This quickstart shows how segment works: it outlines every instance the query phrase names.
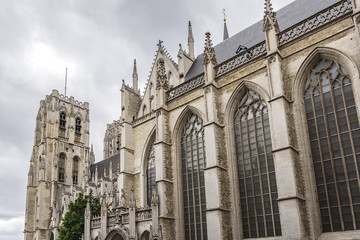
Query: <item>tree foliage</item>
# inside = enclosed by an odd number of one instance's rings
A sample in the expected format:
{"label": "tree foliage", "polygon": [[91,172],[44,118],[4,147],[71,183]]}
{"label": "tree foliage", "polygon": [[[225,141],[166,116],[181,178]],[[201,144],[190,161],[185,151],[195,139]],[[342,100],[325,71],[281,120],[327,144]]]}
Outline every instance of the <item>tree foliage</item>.
{"label": "tree foliage", "polygon": [[99,198],[94,197],[91,191],[89,195],[84,195],[81,192],[78,197],[75,201],[70,203],[68,207],[68,211],[65,216],[61,225],[58,229],[59,233],[59,240],[79,240],[84,232],[84,225],[85,211],[88,198],[90,202],[91,211],[91,215],[100,215],[101,210],[101,206]]}

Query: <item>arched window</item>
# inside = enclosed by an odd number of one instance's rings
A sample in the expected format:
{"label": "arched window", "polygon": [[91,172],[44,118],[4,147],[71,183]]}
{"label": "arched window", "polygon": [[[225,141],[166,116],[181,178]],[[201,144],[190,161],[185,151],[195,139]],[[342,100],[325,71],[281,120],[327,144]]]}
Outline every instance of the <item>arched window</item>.
{"label": "arched window", "polygon": [[60,112],[59,121],[59,127],[61,130],[65,130],[66,128],[66,113],[64,112]]}
{"label": "arched window", "polygon": [[143,115],[144,117],[147,113],[147,109],[146,105],[143,105]]}
{"label": "arched window", "polygon": [[60,153],[59,157],[58,170],[58,181],[61,182],[65,182],[65,165],[66,157],[64,153]]}
{"label": "arched window", "polygon": [[204,172],[204,168],[206,167],[206,163],[204,153],[204,132],[202,119],[196,115],[192,115],[187,121],[182,134],[181,143],[182,171],[183,193],[184,215],[185,235],[185,239],[197,239],[202,240],[207,239],[206,201],[205,195]]}
{"label": "arched window", "polygon": [[150,148],[147,160],[146,178],[147,194],[147,205],[151,207],[152,190],[155,183],[155,159],[154,148],[154,144],[153,142]]}
{"label": "arched window", "polygon": [[304,89],[304,101],[311,149],[317,189],[318,199],[322,222],[323,232],[330,232],[360,229],[360,180],[359,176],[360,160],[360,132],[358,119],[353,92],[351,84],[351,79],[346,69],[337,62],[332,60],[324,59],[320,59],[306,77]]}
{"label": "arched window", "polygon": [[277,200],[277,190],[270,132],[268,112],[265,102],[258,94],[250,90],[246,90],[238,105],[234,118],[234,125],[236,148],[239,185],[242,222],[244,238],[253,238],[277,236],[281,236],[281,229],[279,212]]}
{"label": "arched window", "polygon": [[72,175],[73,183],[74,185],[78,185],[78,171],[79,159],[78,157],[74,157],[73,162],[73,170]]}
{"label": "arched window", "polygon": [[76,119],[75,128],[75,133],[79,135],[81,134],[81,120],[78,116]]}

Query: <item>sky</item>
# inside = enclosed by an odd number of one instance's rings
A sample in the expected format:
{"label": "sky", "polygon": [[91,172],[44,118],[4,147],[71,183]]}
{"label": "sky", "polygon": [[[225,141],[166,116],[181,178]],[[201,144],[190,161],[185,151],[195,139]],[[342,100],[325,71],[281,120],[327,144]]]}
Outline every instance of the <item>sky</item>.
{"label": "sky", "polygon": [[[187,45],[187,29],[188,21],[192,21],[196,55],[201,54],[204,48],[205,32],[210,31],[214,45],[222,41],[223,33],[223,18],[222,9],[226,8],[227,24],[230,37],[245,28],[262,19],[264,10],[264,0],[184,0],[180,1],[158,0],[18,0],[1,0],[0,15],[0,191],[0,239],[15,240],[23,239],[27,176],[33,144],[36,117],[40,101],[54,89],[64,94],[65,69],[68,68],[67,96],[74,96],[77,100],[90,103],[90,142],[94,144],[96,161],[100,161],[102,157],[103,138],[107,124],[120,118],[120,91],[122,80],[131,85],[133,61],[136,57],[140,89],[143,91],[157,48],[157,44],[160,38],[175,62],[180,42],[184,49]],[[293,0],[272,0],[275,11]]]}

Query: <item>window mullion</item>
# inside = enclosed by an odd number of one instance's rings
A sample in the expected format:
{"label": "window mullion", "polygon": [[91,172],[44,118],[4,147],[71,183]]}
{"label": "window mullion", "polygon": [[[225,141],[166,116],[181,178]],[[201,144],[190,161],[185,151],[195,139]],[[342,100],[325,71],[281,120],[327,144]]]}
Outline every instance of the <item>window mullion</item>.
{"label": "window mullion", "polygon": [[[339,121],[336,106],[335,98],[332,84],[331,86],[331,97],[334,114],[336,121],[335,120],[336,125],[336,129],[340,148],[341,156],[345,178],[345,182],[347,187],[347,192],[349,200],[349,204],[350,206],[354,229],[356,229],[356,224],[354,212],[350,190],[348,175],[348,173],[346,165],[345,156],[343,148],[343,144],[341,139]],[[341,201],[339,197],[338,199],[338,203],[340,204],[339,211],[341,218],[342,222],[342,229],[344,232],[345,228],[344,223],[343,221],[344,217],[342,213],[342,208],[340,212],[341,205]],[[350,133],[350,129],[348,129],[349,131]],[[343,91],[342,94],[343,96]],[[334,178],[335,180],[335,175]]]}
{"label": "window mullion", "polygon": [[246,167],[245,161],[243,141],[243,129],[241,123],[241,116],[240,114],[239,121],[239,134],[240,138],[241,154],[241,159],[243,163],[242,168],[244,181],[244,185],[245,191],[244,189],[245,194],[245,198],[247,215],[248,226],[249,236],[251,236],[251,232],[250,217],[249,217],[250,215],[248,199],[247,182],[246,174],[246,170],[245,165]]}
{"label": "window mullion", "polygon": [[[260,161],[258,143],[257,133],[256,114],[254,113],[253,121],[254,127],[254,132],[256,151],[258,168],[258,172],[259,180],[260,190],[262,205],[263,218],[264,222],[265,237],[269,236],[268,235],[267,230],[266,216],[265,211],[264,198],[262,182],[262,178]],[[260,111],[258,108],[257,111]],[[259,234],[258,232],[258,236],[260,236]]]}
{"label": "window mullion", "polygon": [[[256,229],[257,237],[259,232],[258,229],[257,212],[255,199],[255,195],[254,178],[253,173],[252,158],[251,160],[252,156],[251,146],[250,137],[249,124],[249,120],[247,117],[246,121],[247,137],[248,137],[247,142],[248,140],[249,156],[249,161],[251,178],[252,192],[253,202],[255,221]],[[250,231],[250,235],[251,237],[251,233]],[[252,111],[252,109],[249,110]]]}

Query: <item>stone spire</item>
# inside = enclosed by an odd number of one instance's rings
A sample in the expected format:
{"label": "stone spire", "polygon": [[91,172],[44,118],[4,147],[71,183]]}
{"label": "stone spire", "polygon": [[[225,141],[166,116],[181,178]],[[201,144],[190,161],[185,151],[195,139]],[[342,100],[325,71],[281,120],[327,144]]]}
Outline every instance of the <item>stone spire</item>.
{"label": "stone spire", "polygon": [[210,32],[206,32],[205,35],[206,35],[204,51],[204,57],[203,64],[205,65],[211,62],[214,65],[218,64],[217,63],[215,53],[215,51],[212,45],[212,41],[210,37],[211,36]]}
{"label": "stone spire", "polygon": [[133,80],[133,87],[134,91],[138,93],[138,76],[137,72],[136,59],[134,59],[133,72],[132,76]]}
{"label": "stone spire", "polygon": [[224,29],[223,40],[225,40],[229,38],[229,36],[226,22],[226,18],[225,9],[223,9],[224,19]]}
{"label": "stone spire", "polygon": [[188,43],[189,53],[189,57],[193,60],[195,59],[194,52],[194,40],[193,36],[192,29],[191,21],[189,21],[188,26]]}
{"label": "stone spire", "polygon": [[90,165],[93,165],[95,162],[95,155],[93,149],[93,144],[91,144],[90,157]]}
{"label": "stone spire", "polygon": [[267,31],[265,30],[270,29],[273,27],[275,27],[275,29],[278,33],[279,31],[279,29],[277,20],[276,16],[276,12],[273,11],[273,8],[271,3],[270,0],[265,0],[265,7],[263,23],[263,31]]}

